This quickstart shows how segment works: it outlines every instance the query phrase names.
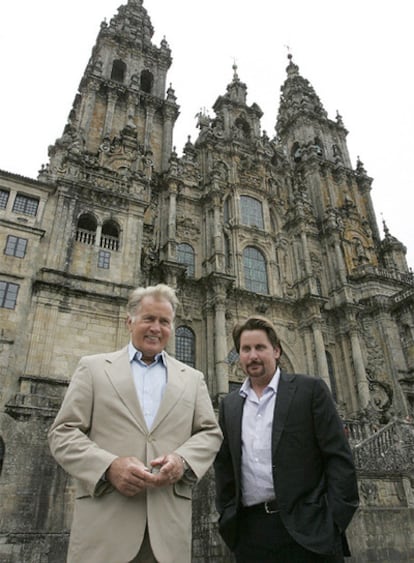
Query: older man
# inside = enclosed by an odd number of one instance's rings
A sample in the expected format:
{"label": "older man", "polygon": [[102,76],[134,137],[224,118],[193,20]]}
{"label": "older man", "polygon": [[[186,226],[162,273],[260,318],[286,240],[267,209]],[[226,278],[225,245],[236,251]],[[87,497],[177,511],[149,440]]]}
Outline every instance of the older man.
{"label": "older man", "polygon": [[126,347],[116,352],[87,356],[81,359],[72,379],[60,410],[49,432],[49,441],[52,454],[61,466],[77,480],[77,490],[67,563],[120,563],[137,562],[182,563],[191,561],[191,509],[192,485],[203,476],[213,461],[222,439],[202,373],[170,357],[165,351],[172,329],[178,301],[173,290],[166,285],[160,285],[136,289],[131,295],[128,305],[127,324],[132,338]]}

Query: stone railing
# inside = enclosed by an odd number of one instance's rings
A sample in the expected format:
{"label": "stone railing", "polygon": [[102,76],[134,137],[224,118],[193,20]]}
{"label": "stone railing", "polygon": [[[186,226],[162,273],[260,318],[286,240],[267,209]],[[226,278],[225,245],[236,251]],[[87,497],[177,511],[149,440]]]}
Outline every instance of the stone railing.
{"label": "stone railing", "polygon": [[[353,446],[354,459],[357,467],[360,470],[387,472],[401,472],[414,473],[414,423],[401,420],[395,420],[375,431],[370,435],[355,442],[350,435],[350,441]],[[370,429],[365,423],[361,425],[359,433],[361,437],[368,433]],[[355,432],[357,423],[355,423],[353,430]]]}

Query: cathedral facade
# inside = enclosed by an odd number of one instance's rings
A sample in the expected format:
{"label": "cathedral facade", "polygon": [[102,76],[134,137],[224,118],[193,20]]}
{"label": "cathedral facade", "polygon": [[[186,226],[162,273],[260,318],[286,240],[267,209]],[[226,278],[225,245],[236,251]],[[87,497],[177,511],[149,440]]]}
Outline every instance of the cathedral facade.
{"label": "cathedral facade", "polygon": [[[308,373],[325,380],[331,390],[353,448],[359,476],[361,506],[349,530],[354,562],[414,561],[414,279],[405,259],[406,249],[386,228],[381,239],[371,197],[372,181],[359,158],[353,169],[347,146],[347,131],[340,115],[330,120],[315,90],[289,54],[273,138],[261,131],[259,105],[247,103],[247,89],[234,65],[226,91],[214,101],[212,117],[201,111],[198,117],[198,134],[193,143],[189,137],[180,157],[173,147],[173,129],[180,110],[174,90],[167,86],[167,73],[172,61],[170,47],[164,39],[158,47],[152,43],[153,27],[142,0],[128,0],[108,24],[103,22],[61,137],[49,149],[49,161],[34,180],[0,170],[0,486],[0,563],[63,563],[65,556],[74,490],[69,477],[56,466],[47,449],[46,434],[80,356],[120,348],[126,344],[125,307],[130,290],[138,286],[164,282],[176,288],[180,302],[169,352],[204,372],[214,405],[242,380],[230,334],[234,323],[256,313],[269,317],[276,326],[284,348],[283,366],[287,371]],[[231,561],[216,532],[212,477],[208,477],[199,485],[194,503],[193,561]]]}

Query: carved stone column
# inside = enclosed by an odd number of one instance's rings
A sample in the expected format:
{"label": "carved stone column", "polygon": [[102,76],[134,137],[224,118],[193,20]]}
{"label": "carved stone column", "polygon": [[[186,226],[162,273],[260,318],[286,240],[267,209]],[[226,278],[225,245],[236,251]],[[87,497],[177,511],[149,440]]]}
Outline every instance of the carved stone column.
{"label": "carved stone column", "polygon": [[113,90],[108,92],[108,99],[106,115],[105,117],[104,132],[105,135],[111,133],[113,120],[117,98],[117,92]]}
{"label": "carved stone column", "polygon": [[89,132],[92,120],[95,105],[96,101],[96,94],[99,88],[99,83],[94,80],[88,83],[86,90],[83,94],[84,99],[83,101],[81,113],[79,121],[81,129],[86,132]]}
{"label": "carved stone column", "polygon": [[357,326],[352,326],[349,332],[350,336],[352,355],[356,378],[360,407],[365,408],[368,404],[370,400],[369,385],[366,373],[361,350],[359,340]]}
{"label": "carved stone column", "polygon": [[311,323],[315,347],[315,351],[317,364],[318,374],[325,382],[331,389],[328,366],[326,357],[326,353],[323,336],[319,320]]}
{"label": "carved stone column", "polygon": [[214,337],[215,347],[215,366],[217,385],[217,389],[218,395],[222,395],[228,393],[228,370],[226,361],[227,353],[227,343],[225,327],[225,312],[226,296],[222,287],[219,288],[220,294],[216,294],[215,303],[215,317],[214,321],[215,327],[215,333]]}
{"label": "carved stone column", "polygon": [[301,234],[302,247],[303,251],[305,270],[306,275],[309,276],[312,274],[312,271],[310,255],[307,237],[305,231],[302,231]]}
{"label": "carved stone column", "polygon": [[169,186],[169,198],[168,221],[168,232],[167,237],[168,243],[167,260],[176,259],[175,245],[176,237],[176,224],[177,202],[177,197],[178,187],[176,183],[172,182]]}

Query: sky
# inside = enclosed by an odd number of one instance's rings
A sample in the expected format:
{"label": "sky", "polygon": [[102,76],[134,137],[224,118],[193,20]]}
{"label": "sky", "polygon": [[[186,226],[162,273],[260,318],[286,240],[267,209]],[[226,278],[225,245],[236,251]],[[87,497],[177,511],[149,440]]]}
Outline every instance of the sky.
{"label": "sky", "polygon": [[[373,181],[371,194],[381,236],[384,219],[390,232],[406,246],[408,265],[414,268],[414,230],[412,223],[414,200],[414,183],[411,174],[411,161],[414,157],[414,124],[413,71],[414,35],[412,31],[411,0],[283,0],[143,0],[154,27],[153,41],[158,47],[164,36],[172,51],[173,62],[167,77],[175,91],[180,109],[174,132],[174,142],[179,156],[189,134],[195,140],[198,132],[195,116],[201,109],[214,117],[212,107],[218,96],[223,95],[233,76],[233,64],[237,65],[238,76],[247,86],[247,104],[257,103],[264,113],[261,122],[262,131],[273,137],[279,104],[280,88],[286,78],[287,54],[291,53],[301,75],[310,81],[331,119],[339,112],[348,131],[348,147],[354,169],[358,155]],[[123,0],[18,0],[4,0],[0,5],[0,65],[1,71],[0,108],[0,169],[35,178],[42,164],[48,162],[47,149],[61,135],[102,21],[110,21]]]}

